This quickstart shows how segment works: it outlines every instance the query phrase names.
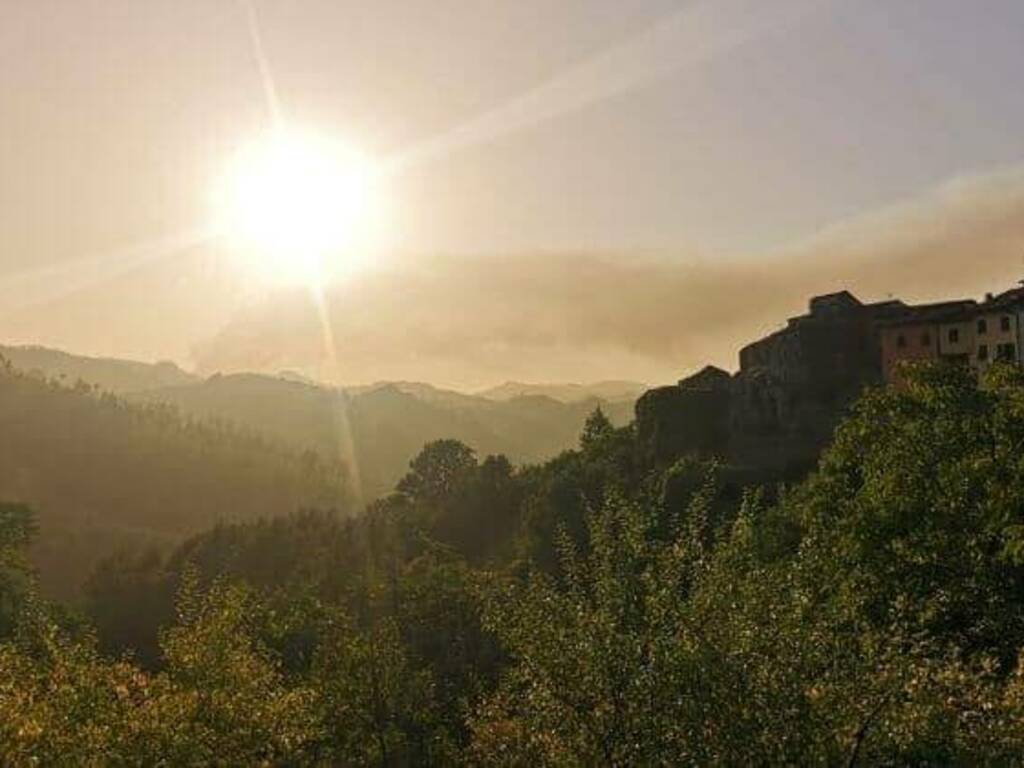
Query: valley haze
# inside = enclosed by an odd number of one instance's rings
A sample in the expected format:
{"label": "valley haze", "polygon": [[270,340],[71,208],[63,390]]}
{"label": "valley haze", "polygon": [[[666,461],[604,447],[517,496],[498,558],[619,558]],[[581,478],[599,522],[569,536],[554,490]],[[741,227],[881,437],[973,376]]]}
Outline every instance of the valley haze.
{"label": "valley haze", "polygon": [[0,766],[494,766],[1024,766],[1024,0],[0,0]]}

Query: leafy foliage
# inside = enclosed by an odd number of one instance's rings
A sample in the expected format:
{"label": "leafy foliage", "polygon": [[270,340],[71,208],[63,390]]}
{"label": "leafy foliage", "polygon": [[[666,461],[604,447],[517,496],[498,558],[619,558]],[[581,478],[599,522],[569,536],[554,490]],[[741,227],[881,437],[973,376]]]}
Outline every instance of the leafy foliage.
{"label": "leafy foliage", "polygon": [[[89,593],[101,640],[62,627],[36,597],[21,557],[33,525],[25,508],[0,506],[0,599],[9,619],[0,646],[0,763],[60,763],[475,765],[877,764],[881,765],[1016,764],[1024,752],[1024,452],[1024,376],[997,368],[980,383],[958,369],[923,369],[909,375],[906,389],[869,392],[855,407],[811,478],[779,493],[750,489],[737,498],[735,470],[687,458],[664,470],[643,465],[629,429],[613,429],[594,414],[579,447],[540,467],[516,469],[499,456],[478,461],[470,448],[450,441],[428,445],[396,492],[353,522],[318,513],[218,527],[184,544],[168,558],[147,554],[108,561],[94,576]],[[116,654],[149,637],[155,646],[141,666]],[[131,623],[126,604],[166,605],[139,626]]]}
{"label": "leafy foliage", "polygon": [[9,637],[14,631],[20,617],[27,608],[31,595],[31,574],[25,552],[36,532],[35,522],[30,508],[22,504],[0,503],[0,640]]}
{"label": "leafy foliage", "polygon": [[189,420],[168,406],[132,404],[80,382],[72,385],[17,372],[0,358],[0,498],[26,502],[37,510],[40,532],[32,553],[47,594],[71,599],[98,560],[121,549],[155,546],[164,549],[221,521],[250,520],[310,507],[347,511],[351,500],[341,465],[328,464],[314,454],[299,452],[221,422]]}

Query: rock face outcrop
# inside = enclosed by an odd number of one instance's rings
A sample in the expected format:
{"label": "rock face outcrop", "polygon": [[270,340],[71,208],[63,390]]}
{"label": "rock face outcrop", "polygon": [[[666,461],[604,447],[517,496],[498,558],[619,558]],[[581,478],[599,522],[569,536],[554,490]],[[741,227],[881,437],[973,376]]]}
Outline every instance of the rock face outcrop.
{"label": "rock face outcrop", "polygon": [[636,429],[644,460],[652,464],[667,464],[684,455],[707,457],[722,456],[729,451],[732,377],[724,370],[709,365],[696,375],[682,381],[676,386],[653,389],[644,394],[636,403]]}
{"label": "rock face outcrop", "polygon": [[637,437],[646,458],[662,465],[685,455],[713,455],[735,464],[784,474],[799,472],[811,466],[831,436],[846,407],[869,385],[879,383],[882,377],[879,337],[879,325],[907,311],[907,306],[897,300],[864,305],[847,291],[812,298],[808,313],[789,320],[786,327],[741,349],[739,371],[734,375],[710,366],[674,386],[651,390],[636,403]]}

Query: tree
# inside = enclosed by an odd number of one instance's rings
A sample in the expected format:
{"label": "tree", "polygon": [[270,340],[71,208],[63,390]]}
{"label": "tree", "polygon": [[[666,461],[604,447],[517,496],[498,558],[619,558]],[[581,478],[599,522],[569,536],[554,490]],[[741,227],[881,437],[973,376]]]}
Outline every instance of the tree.
{"label": "tree", "polygon": [[193,577],[188,577],[179,602],[179,623],[164,635],[167,672],[150,676],[127,661],[111,661],[100,655],[90,638],[71,637],[44,616],[22,628],[15,640],[0,644],[0,762],[6,765],[53,764],[251,764],[312,762],[323,735],[312,692],[306,686],[286,680],[271,652],[257,639],[255,629],[264,608],[246,589],[219,585],[208,593],[199,592]]}
{"label": "tree", "polygon": [[430,521],[428,528],[431,537],[455,550],[469,561],[478,564],[509,556],[520,525],[523,483],[505,456],[488,456],[480,463],[465,471],[439,508],[427,511]]}
{"label": "tree", "polygon": [[[925,368],[908,374],[906,389],[870,391],[853,409],[811,478],[774,494],[750,489],[738,501],[719,467],[689,459],[641,474],[630,430],[615,430],[541,466],[517,470],[499,456],[477,463],[470,450],[450,440],[435,444],[414,461],[407,490],[384,499],[355,522],[316,513],[212,529],[162,558],[112,559],[95,579],[96,615],[115,633],[135,632],[127,611],[180,583],[176,617],[160,635],[161,661],[144,671],[129,658],[114,659],[86,632],[62,627],[52,606],[38,599],[23,555],[34,525],[25,507],[0,504],[0,604],[6,624],[0,640],[0,764],[343,764],[628,765],[751,764],[878,765],[1018,764],[1024,742],[1024,373],[995,368],[979,381],[956,369]],[[508,531],[525,507],[530,557],[510,564],[464,555],[501,547],[473,526],[496,515]]]}
{"label": "tree", "polygon": [[[671,764],[708,760],[710,755],[701,752],[700,721],[693,713],[708,702],[700,685],[700,669],[714,669],[716,658],[687,620],[684,596],[699,566],[700,552],[679,529],[666,542],[656,534],[660,524],[656,511],[614,497],[588,517],[590,550],[582,555],[567,536],[560,538],[562,585],[539,572],[524,580],[496,583],[486,604],[485,625],[495,633],[515,661],[497,694],[489,700],[474,723],[476,755],[485,762],[600,765]],[[694,518],[709,500],[700,496],[691,503]]]}
{"label": "tree", "polygon": [[535,573],[522,582],[499,582],[488,604],[487,620],[514,660],[510,673],[474,719],[475,753],[483,762],[559,764],[801,763],[820,764],[1002,764],[1016,762],[1024,746],[1019,655],[1024,644],[1024,603],[1019,543],[1024,505],[1024,375],[997,369],[979,383],[963,371],[932,367],[912,374],[906,391],[881,390],[867,394],[841,429],[816,474],[772,505],[749,493],[737,513],[714,525],[709,492],[684,465],[664,479],[662,499],[692,497],[682,515],[649,503],[606,501],[601,511],[587,511],[588,549],[562,536],[559,581]]}
{"label": "tree", "polygon": [[430,675],[433,680],[438,722],[454,741],[464,746],[469,737],[467,723],[470,715],[482,698],[494,688],[504,657],[495,637],[484,628],[481,603],[477,589],[479,577],[461,558],[446,548],[435,546],[406,565],[400,578],[400,598],[394,618],[406,650]]}
{"label": "tree", "polygon": [[85,608],[97,633],[101,651],[116,658],[129,652],[146,669],[155,669],[160,663],[159,629],[173,622],[176,576],[165,569],[163,559],[156,549],[148,549],[136,555],[121,551],[100,562],[85,583]]}
{"label": "tree", "polygon": [[[878,390],[867,394],[855,407],[810,479],[783,495],[777,507],[747,506],[690,600],[708,641],[727,652],[728,663],[719,669],[736,677],[735,706],[721,724],[745,724],[724,742],[733,751],[755,748],[769,762],[948,764],[1012,762],[1024,738],[1018,717],[1019,654],[1024,642],[1022,574],[1014,549],[1024,487],[1020,451],[1024,430],[1024,380],[1018,372],[997,369],[979,383],[968,372],[946,367],[925,367],[908,375],[906,390]],[[781,729],[777,713],[786,713],[787,728]]]}
{"label": "tree", "polygon": [[541,466],[529,468],[521,473],[523,486],[522,527],[520,547],[525,558],[552,572],[558,568],[557,537],[565,531],[578,546],[587,548],[587,527],[585,520],[588,511],[601,508],[610,493],[638,500],[644,493],[644,477],[636,459],[635,434],[631,427],[610,430],[604,415],[596,411],[588,420],[580,439],[584,449],[564,452]]}
{"label": "tree", "polygon": [[614,434],[615,428],[598,405],[587,418],[580,436],[580,448],[584,451],[599,450]]}
{"label": "tree", "polygon": [[316,711],[314,693],[307,685],[290,683],[280,670],[280,662],[256,634],[265,607],[257,595],[243,586],[218,583],[204,594],[193,571],[185,575],[178,599],[178,621],[161,639],[167,670],[154,681],[155,692],[138,715],[143,731],[141,738],[153,761],[163,760],[173,764],[260,764],[290,761],[312,750],[324,737]]}
{"label": "tree", "polygon": [[428,672],[412,667],[401,642],[396,625],[391,621],[385,621],[365,632],[359,632],[342,622],[336,624],[321,646],[314,665],[313,682],[317,690],[330,745],[327,756],[330,761],[383,766],[405,765],[415,761],[430,763],[442,762],[449,748],[442,732],[432,726],[435,715],[433,682]]}
{"label": "tree", "polygon": [[1014,663],[1024,628],[1024,436],[1024,372],[997,367],[979,382],[968,371],[941,365],[910,373],[905,391],[879,390],[864,396],[823,457],[819,472],[793,495],[787,507],[800,525],[805,539],[833,541],[837,587],[856,598],[864,615],[877,625],[888,620],[893,609],[903,610],[914,627],[966,653],[994,651],[1005,664]]}
{"label": "tree", "polygon": [[476,466],[475,451],[459,441],[452,439],[443,439],[428,443],[410,463],[410,470],[398,483],[397,490],[417,501],[433,503],[439,503],[452,494],[460,479]]}
{"label": "tree", "polygon": [[35,517],[30,508],[24,504],[0,503],[0,640],[10,636],[14,631],[31,595],[32,589],[32,572],[26,557],[26,550],[36,533]]}

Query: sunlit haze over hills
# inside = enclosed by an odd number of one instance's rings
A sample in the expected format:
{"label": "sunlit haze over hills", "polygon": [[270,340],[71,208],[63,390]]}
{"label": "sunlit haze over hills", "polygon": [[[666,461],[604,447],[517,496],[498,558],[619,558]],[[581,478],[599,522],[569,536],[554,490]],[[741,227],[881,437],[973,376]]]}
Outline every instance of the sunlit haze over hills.
{"label": "sunlit haze over hills", "polygon": [[1024,766],[1024,0],[0,0],[0,766],[496,766]]}
{"label": "sunlit haze over hills", "polygon": [[910,2],[822,0],[577,1],[513,3],[145,0],[0,2],[0,108],[6,119],[0,161],[0,322],[5,341],[146,360],[171,359],[197,372],[288,369],[335,381],[420,380],[470,390],[518,381],[670,380],[709,361],[734,369],[739,345],[804,309],[807,295],[845,287],[872,301],[894,294],[914,301],[981,292],[1016,282],[1024,270],[1024,91],[1010,86],[1024,68],[1024,6],[1013,0],[919,0]]}

